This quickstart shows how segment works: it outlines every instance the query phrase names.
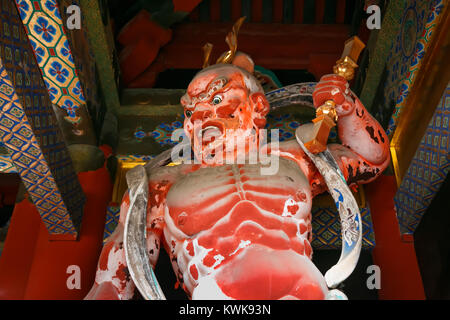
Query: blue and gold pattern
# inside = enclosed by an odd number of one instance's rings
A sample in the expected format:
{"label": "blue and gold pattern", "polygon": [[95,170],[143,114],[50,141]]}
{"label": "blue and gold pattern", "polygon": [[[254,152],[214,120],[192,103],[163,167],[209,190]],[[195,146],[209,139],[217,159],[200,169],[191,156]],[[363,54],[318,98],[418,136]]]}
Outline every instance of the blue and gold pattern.
{"label": "blue and gold pattern", "polygon": [[[312,246],[316,249],[340,249],[342,245],[341,236],[341,227],[338,213],[336,208],[329,208],[313,206],[312,209],[312,219],[313,235]],[[360,208],[360,212],[362,221],[362,229],[363,233],[362,238],[362,249],[372,249],[375,245],[375,240],[373,226],[369,207],[366,203],[366,207]]]}
{"label": "blue and gold pattern", "polygon": [[37,208],[43,220],[51,235],[62,234],[76,235],[77,228],[80,224],[85,198],[72,165],[71,160],[60,130],[45,86],[31,48],[16,7],[11,0],[0,0],[0,77],[0,139],[8,149],[10,157],[24,184],[31,199]]}
{"label": "blue and gold pattern", "polygon": [[450,84],[446,89],[429,125],[404,177],[394,199],[396,207],[401,234],[412,234],[417,227],[422,217],[447,176],[450,169],[449,147],[450,133],[449,123],[450,121]]}
{"label": "blue and gold pattern", "polygon": [[0,173],[17,173],[17,170],[14,165],[9,155],[0,155]]}
{"label": "blue and gold pattern", "polygon": [[56,0],[15,0],[18,9],[40,68],[51,99],[52,103],[59,106],[67,112],[66,120],[74,124],[80,124],[81,118],[78,114],[78,109],[82,108],[86,108],[86,100],[80,82],[64,28],[63,23]]}
{"label": "blue and gold pattern", "polygon": [[[390,118],[386,132],[391,137],[396,129],[397,122],[416,77],[419,70],[437,24],[440,13],[441,14],[444,4],[444,0],[423,1],[413,0],[409,0],[405,2],[404,14],[400,22],[401,29],[396,39],[391,48],[386,66],[388,66],[388,75],[384,90],[384,106],[390,106],[389,101],[392,101],[395,105]],[[379,110],[374,116],[384,122],[385,110]]]}
{"label": "blue and gold pattern", "polygon": [[107,210],[106,219],[104,231],[103,242],[104,243],[106,242],[108,237],[113,233],[118,224],[120,215],[120,206],[116,204],[112,203],[111,203],[107,206]]}

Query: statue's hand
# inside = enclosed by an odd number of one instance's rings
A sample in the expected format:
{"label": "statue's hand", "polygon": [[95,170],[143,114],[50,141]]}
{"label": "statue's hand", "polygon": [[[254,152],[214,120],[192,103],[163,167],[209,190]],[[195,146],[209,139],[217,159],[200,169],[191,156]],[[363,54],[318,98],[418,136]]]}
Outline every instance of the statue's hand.
{"label": "statue's hand", "polygon": [[355,102],[347,81],[344,77],[333,74],[323,76],[317,84],[313,93],[313,102],[315,107],[317,108],[323,105],[326,101],[331,100],[336,104],[336,111],[338,117],[342,117],[352,113],[355,107]]}

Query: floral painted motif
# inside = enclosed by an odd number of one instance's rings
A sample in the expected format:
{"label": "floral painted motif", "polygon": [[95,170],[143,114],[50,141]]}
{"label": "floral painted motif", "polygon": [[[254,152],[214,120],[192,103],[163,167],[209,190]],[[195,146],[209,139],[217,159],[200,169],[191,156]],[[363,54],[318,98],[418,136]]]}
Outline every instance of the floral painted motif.
{"label": "floral painted motif", "polygon": [[43,48],[37,45],[37,43],[31,39],[30,38],[30,42],[32,46],[36,56],[36,61],[37,59],[38,64],[41,64],[45,56],[45,52]]}
{"label": "floral painted motif", "polygon": [[419,62],[424,56],[425,55],[424,44],[420,42],[418,42],[416,48],[416,50],[413,56],[412,63],[411,61],[411,66],[416,66]]}
{"label": "floral painted motif", "polygon": [[15,2],[23,22],[38,63],[42,73],[51,101],[63,109],[67,111],[67,117],[64,118],[71,123],[75,124],[80,122],[81,118],[76,116],[75,110],[82,107],[86,100],[78,77],[76,68],[61,16],[59,6],[57,0],[15,0]]}
{"label": "floral painted motif", "polygon": [[427,23],[433,22],[441,12],[444,6],[443,2],[439,1],[438,1],[437,5],[433,6],[427,20]]}
{"label": "floral painted motif", "polygon": [[68,41],[64,41],[63,47],[61,47],[60,51],[62,55],[68,59],[69,61],[73,63],[74,62],[73,59],[72,54],[71,54]]}
{"label": "floral painted motif", "polygon": [[18,0],[17,2],[17,6],[19,10],[21,19],[23,20],[27,17],[27,13],[30,7],[27,1],[25,0]]}
{"label": "floral painted motif", "polygon": [[[443,0],[435,0],[421,3],[416,0],[410,0],[411,6],[415,8],[420,5],[422,10],[417,12],[418,23],[417,32],[417,37],[414,52],[408,60],[402,60],[401,63],[404,67],[400,69],[400,74],[396,71],[394,62],[389,60],[387,66],[391,65],[392,70],[389,70],[390,74],[389,81],[386,82],[385,89],[385,97],[395,101],[395,106],[386,131],[389,136],[392,136],[396,128],[398,118],[406,102],[410,89],[414,82],[417,72],[419,71],[434,30],[437,24],[437,18],[442,12],[443,4]],[[399,43],[400,35],[397,41],[397,46]],[[394,88],[399,88],[396,93]],[[386,106],[389,103],[385,101]]]}
{"label": "floral painted motif", "polygon": [[399,96],[397,98],[397,102],[398,104],[403,102],[406,98],[409,93],[409,88],[405,83],[401,84]]}
{"label": "floral painted motif", "polygon": [[41,17],[37,18],[37,23],[38,24],[34,25],[34,30],[38,35],[42,36],[42,38],[48,42],[51,42],[56,34],[56,30],[45,18]]}
{"label": "floral painted motif", "polygon": [[78,81],[76,85],[72,90],[72,93],[76,95],[81,101],[85,102],[85,99],[82,93],[81,85],[82,84]]}
{"label": "floral painted motif", "polygon": [[55,61],[51,63],[51,67],[49,70],[50,76],[51,74],[54,78],[56,75],[56,80],[62,83],[64,83],[69,75],[69,71],[62,66],[59,62]]}
{"label": "floral painted motif", "polygon": [[71,100],[67,99],[67,101],[66,99],[62,108],[65,109],[69,117],[74,118],[76,117],[76,111],[78,108],[78,106],[74,105],[74,104]]}
{"label": "floral painted motif", "polygon": [[55,18],[61,19],[61,18],[58,7],[57,3],[53,0],[47,0],[44,5],[49,10],[57,17]]}

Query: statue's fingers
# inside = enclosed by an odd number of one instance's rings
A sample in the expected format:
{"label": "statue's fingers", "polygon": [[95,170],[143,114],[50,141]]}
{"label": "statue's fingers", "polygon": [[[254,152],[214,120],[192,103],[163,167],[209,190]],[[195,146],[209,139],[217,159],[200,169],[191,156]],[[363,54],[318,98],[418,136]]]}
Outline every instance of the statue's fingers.
{"label": "statue's fingers", "polygon": [[327,79],[329,80],[322,80],[318,83],[317,83],[315,88],[316,90],[322,88],[322,87],[335,86],[339,87],[343,92],[349,92],[349,86],[348,82],[344,79],[344,81],[341,81],[335,78],[336,77],[331,77]]}
{"label": "statue's fingers", "polygon": [[335,86],[326,86],[315,90],[313,93],[313,100],[314,106],[318,107],[323,104],[328,100],[333,100],[337,105],[341,104],[345,102],[345,96],[343,92],[339,87]]}

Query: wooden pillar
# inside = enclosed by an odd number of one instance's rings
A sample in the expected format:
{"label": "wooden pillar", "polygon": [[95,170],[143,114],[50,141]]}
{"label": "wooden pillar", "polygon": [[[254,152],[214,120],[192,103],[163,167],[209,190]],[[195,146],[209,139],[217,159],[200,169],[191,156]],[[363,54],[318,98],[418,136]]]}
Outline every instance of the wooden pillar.
{"label": "wooden pillar", "polygon": [[88,31],[88,38],[96,61],[100,84],[103,94],[105,103],[109,111],[116,112],[120,105],[118,86],[118,63],[117,56],[114,45],[111,41],[111,30],[109,29],[109,25],[104,25],[102,22],[102,13],[99,5],[99,1],[85,0],[81,0],[81,13]]}

